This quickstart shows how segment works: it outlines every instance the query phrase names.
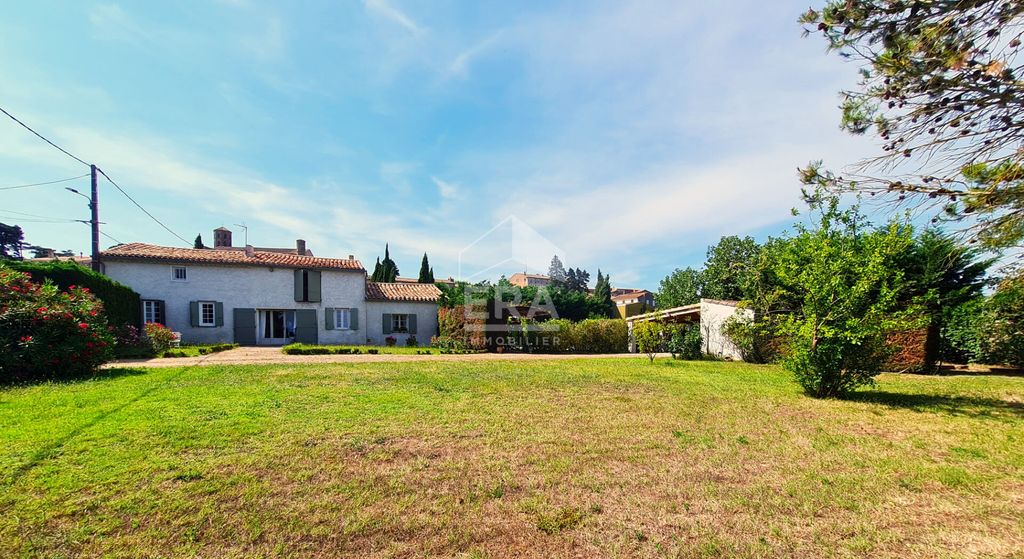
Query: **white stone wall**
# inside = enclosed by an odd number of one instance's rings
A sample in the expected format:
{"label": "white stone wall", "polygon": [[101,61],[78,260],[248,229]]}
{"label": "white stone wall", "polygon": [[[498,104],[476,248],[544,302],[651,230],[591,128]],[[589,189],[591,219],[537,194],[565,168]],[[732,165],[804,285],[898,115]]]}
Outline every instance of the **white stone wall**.
{"label": "white stone wall", "polygon": [[[314,303],[294,302],[294,273],[292,268],[185,264],[187,271],[187,281],[173,281],[172,276],[172,264],[127,262],[113,260],[105,262],[105,271],[109,277],[130,287],[141,295],[141,299],[165,300],[166,325],[174,331],[181,332],[183,343],[217,343],[234,341],[233,309],[242,308],[291,310],[300,309],[317,309],[319,344],[364,344],[366,339],[365,276],[364,271],[346,271],[324,270],[321,275],[322,301]],[[189,305],[191,301],[222,301],[224,308],[224,325],[219,327],[194,327],[190,325]],[[326,330],[324,308],[359,308],[359,329],[354,331]]]}
{"label": "white stone wall", "polygon": [[700,322],[704,353],[715,355],[729,359],[742,360],[742,356],[739,350],[722,331],[722,327],[728,319],[736,314],[752,319],[754,315],[751,309],[739,309],[734,305],[706,299],[702,299],[700,303]]}
{"label": "white stone wall", "polygon": [[[431,337],[438,335],[438,306],[434,303],[378,301],[366,301],[366,317],[367,337],[371,345],[385,345],[385,339],[388,335],[383,333],[382,317],[384,313],[397,314],[415,314],[417,318],[417,331],[415,335],[419,346],[429,346]],[[399,346],[405,346],[410,334],[393,333]]]}

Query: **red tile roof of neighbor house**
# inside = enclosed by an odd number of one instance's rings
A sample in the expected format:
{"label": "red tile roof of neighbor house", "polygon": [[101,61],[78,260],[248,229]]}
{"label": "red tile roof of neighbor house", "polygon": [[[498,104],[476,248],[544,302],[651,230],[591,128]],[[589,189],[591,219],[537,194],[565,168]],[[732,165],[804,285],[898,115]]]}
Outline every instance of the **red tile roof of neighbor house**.
{"label": "red tile roof of neighbor house", "polygon": [[373,300],[404,301],[415,302],[436,302],[440,296],[440,290],[435,284],[403,283],[384,283],[367,281],[366,286],[366,299]]}
{"label": "red tile roof of neighbor house", "polygon": [[653,294],[646,290],[635,290],[628,292],[617,295],[610,297],[614,300],[621,300],[637,298],[644,298],[649,296],[653,296]]}
{"label": "red tile roof of neighbor house", "polygon": [[292,268],[302,268],[365,271],[360,262],[355,259],[343,259],[303,256],[292,254],[254,250],[251,256],[247,255],[245,250],[190,249],[158,246],[141,243],[129,243],[113,247],[101,253],[101,258],[107,260],[135,260],[159,262],[173,262],[209,264],[273,266]]}

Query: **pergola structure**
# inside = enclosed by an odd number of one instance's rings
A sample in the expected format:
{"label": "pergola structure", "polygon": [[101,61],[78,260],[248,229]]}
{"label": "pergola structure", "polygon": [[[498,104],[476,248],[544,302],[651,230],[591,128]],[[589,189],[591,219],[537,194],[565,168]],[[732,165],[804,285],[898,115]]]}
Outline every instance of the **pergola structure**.
{"label": "pergola structure", "polygon": [[630,326],[635,322],[645,322],[653,320],[658,320],[668,323],[690,323],[699,322],[701,311],[701,303],[660,310],[630,317],[626,319]]}
{"label": "pergola structure", "polygon": [[742,359],[741,351],[722,331],[723,326],[733,315],[753,319],[754,314],[751,309],[744,308],[736,301],[701,299],[700,303],[659,310],[626,318],[629,335],[629,352],[636,352],[636,347],[633,332],[634,324],[639,322],[658,321],[668,324],[699,324],[702,338],[703,352],[728,359]]}

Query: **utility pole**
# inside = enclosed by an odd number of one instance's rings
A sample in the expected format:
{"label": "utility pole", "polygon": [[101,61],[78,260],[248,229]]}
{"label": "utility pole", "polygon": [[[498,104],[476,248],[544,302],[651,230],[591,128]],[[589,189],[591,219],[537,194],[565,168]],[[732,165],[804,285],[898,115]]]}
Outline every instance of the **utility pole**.
{"label": "utility pole", "polygon": [[98,192],[98,185],[97,168],[94,164],[90,165],[91,173],[91,197],[89,206],[91,211],[91,245],[92,249],[91,264],[92,269],[97,272],[101,272],[100,251],[100,243],[99,239],[100,233],[99,225]]}

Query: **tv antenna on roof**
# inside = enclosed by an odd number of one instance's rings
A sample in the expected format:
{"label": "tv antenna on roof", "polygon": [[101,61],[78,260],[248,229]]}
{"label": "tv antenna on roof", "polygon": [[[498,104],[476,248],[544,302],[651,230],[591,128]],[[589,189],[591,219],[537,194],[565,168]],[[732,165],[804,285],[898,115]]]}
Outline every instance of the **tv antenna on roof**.
{"label": "tv antenna on roof", "polygon": [[243,228],[245,245],[248,246],[248,240],[247,236],[248,232],[248,228],[244,223],[242,224],[235,224],[235,226]]}

